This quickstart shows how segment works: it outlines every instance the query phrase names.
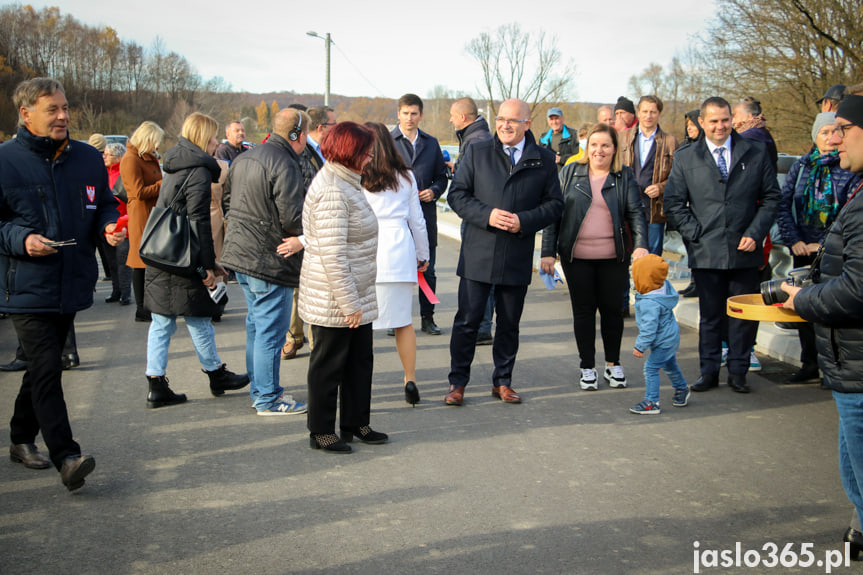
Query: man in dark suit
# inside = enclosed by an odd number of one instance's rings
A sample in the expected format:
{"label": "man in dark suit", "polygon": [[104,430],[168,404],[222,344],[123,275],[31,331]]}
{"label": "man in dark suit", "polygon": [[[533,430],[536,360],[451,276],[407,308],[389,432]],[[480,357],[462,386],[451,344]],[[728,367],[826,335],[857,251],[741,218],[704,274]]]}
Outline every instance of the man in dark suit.
{"label": "man in dark suit", "polygon": [[[399,124],[391,133],[397,149],[407,165],[413,169],[419,191],[419,196],[426,224],[430,254],[427,271],[423,274],[433,292],[436,287],[435,265],[437,238],[437,220],[436,203],[447,187],[446,167],[438,140],[417,127],[423,116],[423,101],[415,94],[405,94],[398,101],[398,116]],[[420,290],[419,297],[422,331],[431,335],[440,335],[441,331],[433,320],[434,307]]]}
{"label": "man in dark suit", "polygon": [[750,391],[746,381],[750,351],[755,339],[757,323],[726,316],[727,297],[758,292],[760,267],[763,263],[763,241],[773,222],[780,194],[775,172],[767,148],[763,143],[742,138],[731,127],[732,115],[730,105],[723,98],[713,97],[702,103],[699,121],[705,133],[705,139],[682,147],[677,151],[665,191],[664,209],[668,220],[681,234],[686,244],[690,267],[698,290],[700,312],[699,335],[700,376],[692,391],[705,391],[718,386],[723,325],[727,325],[728,341],[728,384],[735,392],[746,393]]}
{"label": "man in dark suit", "polygon": [[492,395],[508,403],[520,403],[521,399],[511,387],[512,374],[519,343],[519,323],[528,286],[531,281],[535,234],[561,217],[563,204],[554,153],[539,146],[530,131],[530,110],[528,104],[512,98],[500,106],[494,139],[471,144],[460,162],[448,194],[448,202],[466,224],[461,245],[457,273],[460,277],[457,314],[454,321],[450,345],[451,360],[450,387],[444,402],[448,405],[462,405],[465,386],[469,381],[479,325],[482,319],[491,287],[495,288],[495,304],[498,321],[493,347],[494,370]]}

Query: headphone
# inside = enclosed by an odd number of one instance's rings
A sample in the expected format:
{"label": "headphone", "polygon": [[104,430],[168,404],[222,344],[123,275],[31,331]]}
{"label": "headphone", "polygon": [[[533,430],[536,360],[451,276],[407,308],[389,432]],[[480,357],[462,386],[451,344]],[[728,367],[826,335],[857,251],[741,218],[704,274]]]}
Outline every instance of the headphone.
{"label": "headphone", "polygon": [[301,128],[302,126],[302,112],[299,110],[297,110],[298,118],[298,122],[295,128],[291,130],[288,135],[288,139],[293,142],[298,140],[302,132]]}

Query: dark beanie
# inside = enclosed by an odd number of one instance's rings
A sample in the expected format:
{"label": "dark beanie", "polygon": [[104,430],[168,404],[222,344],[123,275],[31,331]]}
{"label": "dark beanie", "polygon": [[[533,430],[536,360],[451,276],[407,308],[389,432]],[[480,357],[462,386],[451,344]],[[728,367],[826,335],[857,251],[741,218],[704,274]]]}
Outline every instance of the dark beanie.
{"label": "dark beanie", "polygon": [[857,126],[863,128],[863,96],[859,95],[846,95],[841,101],[835,115],[843,118]]}
{"label": "dark beanie", "polygon": [[621,110],[628,112],[634,115],[636,114],[634,103],[630,100],[623,96],[620,96],[614,108],[614,111]]}

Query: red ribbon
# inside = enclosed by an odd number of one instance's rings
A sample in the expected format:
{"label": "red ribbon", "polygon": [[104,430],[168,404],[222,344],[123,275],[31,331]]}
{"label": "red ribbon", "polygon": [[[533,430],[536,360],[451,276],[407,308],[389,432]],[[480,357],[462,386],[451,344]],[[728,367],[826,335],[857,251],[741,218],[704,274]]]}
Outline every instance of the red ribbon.
{"label": "red ribbon", "polygon": [[428,300],[432,304],[439,304],[440,302],[430,287],[426,280],[423,272],[418,272],[418,281],[419,287]]}

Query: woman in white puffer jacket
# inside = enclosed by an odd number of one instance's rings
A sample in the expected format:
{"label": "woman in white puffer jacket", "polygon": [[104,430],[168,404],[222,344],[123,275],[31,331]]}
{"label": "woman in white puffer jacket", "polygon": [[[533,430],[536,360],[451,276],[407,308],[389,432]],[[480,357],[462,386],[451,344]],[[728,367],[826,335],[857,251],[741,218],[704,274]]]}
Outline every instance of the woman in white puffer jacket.
{"label": "woman in white puffer jacket", "polygon": [[[306,196],[303,212],[304,239],[306,244],[300,279],[299,316],[311,326],[315,345],[311,353],[308,371],[308,424],[311,447],[337,453],[351,453],[350,441],[355,437],[366,443],[380,444],[387,441],[388,435],[372,430],[369,425],[373,365],[372,324],[378,313],[375,289],[377,241],[377,220],[361,189],[361,172],[372,157],[373,131],[353,122],[342,122],[330,130],[321,143],[321,150],[327,161],[310,186]],[[338,395],[341,399],[340,422],[341,438],[334,433]]]}

